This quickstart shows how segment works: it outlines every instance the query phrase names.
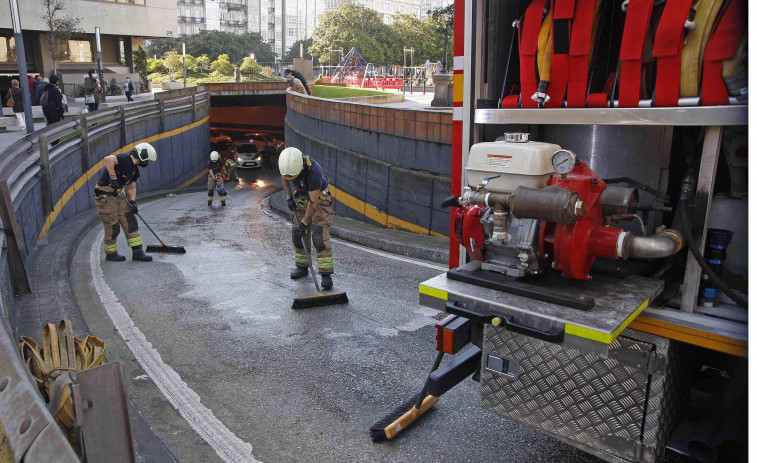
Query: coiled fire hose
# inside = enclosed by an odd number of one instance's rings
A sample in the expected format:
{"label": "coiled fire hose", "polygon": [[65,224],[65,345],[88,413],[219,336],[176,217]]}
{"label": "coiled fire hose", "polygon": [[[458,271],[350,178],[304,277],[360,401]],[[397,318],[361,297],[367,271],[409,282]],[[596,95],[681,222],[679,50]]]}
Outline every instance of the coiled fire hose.
{"label": "coiled fire hose", "polygon": [[72,380],[71,373],[87,370],[103,364],[106,352],[105,342],[94,336],[89,336],[83,340],[74,337],[71,322],[63,319],[57,326],[51,323],[45,325],[42,330],[42,343],[41,348],[32,337],[22,336],[18,345],[22,358],[48,403],[48,409],[60,425],[69,428],[73,428],[75,419],[71,389]]}
{"label": "coiled fire hose", "polygon": [[696,12],[694,19],[694,29],[686,35],[682,52],[680,97],[699,97],[705,48],[724,0],[697,0],[694,5]]}

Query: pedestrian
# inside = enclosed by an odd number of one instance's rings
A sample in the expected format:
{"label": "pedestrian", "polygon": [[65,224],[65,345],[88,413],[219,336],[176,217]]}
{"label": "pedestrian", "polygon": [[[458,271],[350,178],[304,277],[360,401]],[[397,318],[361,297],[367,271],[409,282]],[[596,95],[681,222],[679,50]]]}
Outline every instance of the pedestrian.
{"label": "pedestrian", "polygon": [[298,93],[307,94],[306,89],[300,81],[293,76],[291,75],[287,75],[285,79],[289,82],[290,86],[293,90],[294,91]]}
{"label": "pedestrian", "polygon": [[219,197],[222,206],[226,206],[226,192],[223,183],[223,176],[227,175],[224,163],[220,158],[218,151],[212,151],[210,154],[210,160],[208,163],[208,181],[207,185],[208,189],[208,206],[212,206],[214,196],[214,192],[218,189]]}
{"label": "pedestrian", "polygon": [[295,70],[289,68],[285,70],[285,75],[288,76],[292,75],[293,77],[297,79],[302,83],[303,87],[308,95],[311,95],[311,92],[303,75],[299,72]]}
{"label": "pedestrian", "polygon": [[[299,227],[293,219],[292,238],[295,250],[295,270],[289,275],[294,280],[308,275],[308,256],[304,253],[309,252],[310,236],[317,253],[317,265],[321,278],[321,286],[326,290],[333,286],[332,276],[334,269],[329,231],[333,222],[334,214],[328,180],[325,176],[321,167],[317,162],[304,155],[298,148],[288,147],[282,151],[279,157],[279,167],[289,209],[299,218]],[[307,250],[302,248],[302,237],[306,237]]]}
{"label": "pedestrian", "polygon": [[98,79],[96,76],[96,71],[91,68],[85,80],[84,84],[85,88],[85,103],[87,106],[89,112],[96,111],[99,107],[102,88]]}
{"label": "pedestrian", "polygon": [[36,75],[33,85],[32,102],[32,106],[39,105],[39,100],[41,97],[42,92],[42,88],[45,84],[40,76],[41,75]]}
{"label": "pedestrian", "polygon": [[[148,143],[139,143],[127,154],[109,155],[102,159],[105,166],[101,174],[94,191],[98,212],[103,223],[105,234],[105,246],[106,260],[119,262],[127,259],[117,253],[117,239],[120,229],[124,230],[127,244],[132,250],[132,260],[149,262],[153,259],[142,250],[143,241],[138,231],[138,224],[135,214],[139,212],[136,200],[137,189],[136,182],[140,175],[138,167],[146,167],[149,160],[155,163],[157,156],[156,150]],[[128,183],[128,200],[125,190]]]}
{"label": "pedestrian", "polygon": [[129,102],[133,101],[132,95],[134,91],[134,87],[133,84],[128,76],[127,76],[125,81],[124,84],[124,92],[127,98],[128,103]]}
{"label": "pedestrian", "polygon": [[58,87],[59,81],[59,77],[53,73],[49,79],[49,85],[45,85],[44,87],[37,87],[43,89],[40,98],[40,102],[42,106],[43,112],[47,121],[48,125],[55,123],[61,120],[65,111],[63,100],[63,96]]}
{"label": "pedestrian", "polygon": [[227,175],[227,181],[239,180],[238,179],[236,172],[237,167],[236,163],[233,158],[229,158],[225,160],[225,164]]}
{"label": "pedestrian", "polygon": [[[13,112],[16,118],[21,131],[26,130],[24,108],[24,100],[19,80],[13,79],[11,82],[11,88],[8,90],[7,97],[8,106],[12,106]],[[13,104],[10,104],[11,100]]]}
{"label": "pedestrian", "polygon": [[36,80],[33,75],[28,75],[27,81],[29,86],[29,90],[32,101],[34,100],[34,93],[35,89],[34,88],[34,84]]}

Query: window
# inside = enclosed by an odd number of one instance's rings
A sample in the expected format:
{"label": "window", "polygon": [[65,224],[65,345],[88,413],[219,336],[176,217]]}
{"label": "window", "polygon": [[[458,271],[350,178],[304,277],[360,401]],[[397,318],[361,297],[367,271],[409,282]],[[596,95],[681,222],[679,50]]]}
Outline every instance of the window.
{"label": "window", "polygon": [[0,62],[15,62],[17,58],[15,48],[15,39],[13,38],[0,37]]}
{"label": "window", "polygon": [[68,40],[68,46],[69,50],[67,58],[63,61],[76,62],[94,62],[93,58],[91,42],[88,40]]}

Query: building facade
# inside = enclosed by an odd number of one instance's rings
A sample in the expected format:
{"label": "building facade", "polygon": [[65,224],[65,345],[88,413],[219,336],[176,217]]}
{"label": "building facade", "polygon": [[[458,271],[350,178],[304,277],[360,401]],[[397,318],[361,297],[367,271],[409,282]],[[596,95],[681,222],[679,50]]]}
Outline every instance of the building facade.
{"label": "building facade", "polygon": [[[66,86],[66,91],[73,90],[72,82],[80,83],[89,69],[96,67],[97,59],[95,39],[95,27],[101,27],[101,47],[105,79],[115,77],[120,80],[128,74],[135,78],[132,54],[147,38],[175,37],[178,33],[176,0],[114,0],[67,0],[65,9],[60,15],[80,18],[79,27],[83,32],[72,37],[58,48],[60,59],[57,65],[57,70]],[[40,0],[20,0],[18,4],[27,60],[28,72],[48,76],[53,70],[53,63],[49,30],[42,18],[43,12]],[[5,81],[18,74],[17,60],[13,35],[9,3],[0,1],[0,90],[8,86]]]}
{"label": "building facade", "polygon": [[452,4],[455,0],[419,0],[419,16],[424,17],[429,13],[427,12],[437,9],[446,7]]}

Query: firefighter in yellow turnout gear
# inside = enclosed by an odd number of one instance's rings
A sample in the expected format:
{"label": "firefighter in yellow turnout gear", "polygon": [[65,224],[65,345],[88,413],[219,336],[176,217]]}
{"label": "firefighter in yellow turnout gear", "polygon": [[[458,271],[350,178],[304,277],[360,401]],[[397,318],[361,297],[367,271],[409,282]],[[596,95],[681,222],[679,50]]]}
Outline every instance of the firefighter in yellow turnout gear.
{"label": "firefighter in yellow turnout gear", "polygon": [[208,206],[212,206],[215,191],[218,190],[219,198],[221,202],[221,206],[226,206],[226,191],[224,185],[223,178],[226,174],[226,168],[217,151],[210,152],[210,160],[208,164],[208,180],[207,184],[208,192]]}
{"label": "firefighter in yellow turnout gear", "polygon": [[[132,257],[134,261],[151,261],[152,257],[146,255],[142,248],[142,239],[138,231],[138,224],[135,214],[138,210],[136,199],[136,181],[139,176],[139,167],[145,167],[149,161],[155,162],[157,157],[155,149],[148,143],[140,143],[128,154],[111,155],[102,159],[105,167],[101,174],[94,191],[97,209],[104,226],[106,261],[125,261],[125,257],[117,253],[117,237],[122,227],[124,231],[128,245],[132,250]],[[128,194],[124,191],[128,182]]]}
{"label": "firefighter in yellow turnout gear", "polygon": [[300,221],[299,227],[293,219],[292,238],[295,249],[295,269],[290,276],[295,279],[308,275],[307,250],[302,248],[302,238],[304,235],[306,245],[311,246],[308,235],[312,235],[312,242],[317,252],[317,265],[321,278],[321,286],[326,290],[333,286],[332,276],[334,268],[329,230],[333,223],[334,211],[328,182],[320,165],[306,156],[297,148],[289,147],[282,151],[279,157],[279,167],[282,178],[282,184],[286,194],[289,209],[296,214]]}

